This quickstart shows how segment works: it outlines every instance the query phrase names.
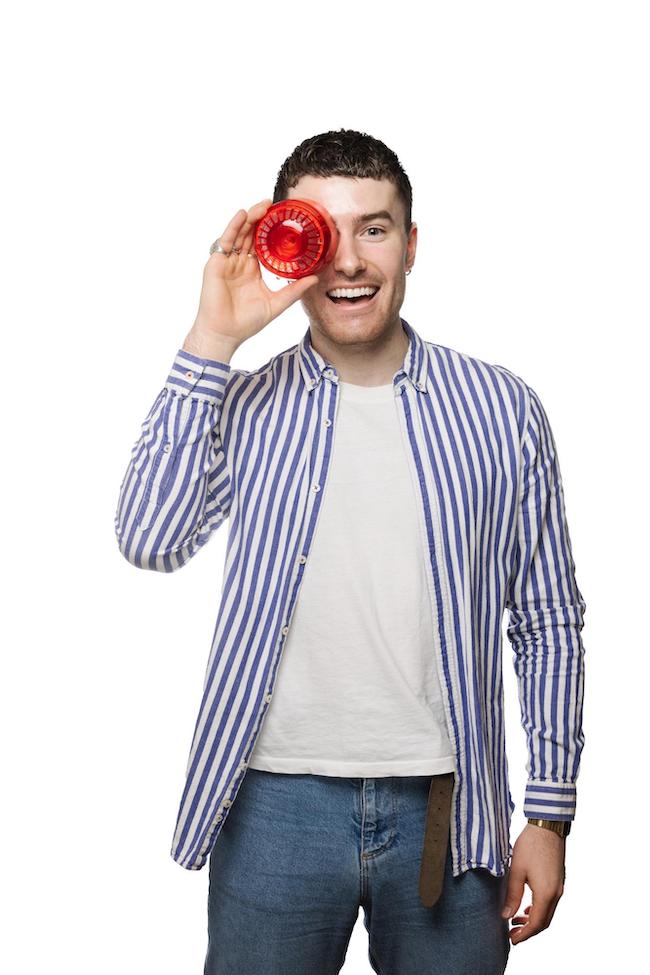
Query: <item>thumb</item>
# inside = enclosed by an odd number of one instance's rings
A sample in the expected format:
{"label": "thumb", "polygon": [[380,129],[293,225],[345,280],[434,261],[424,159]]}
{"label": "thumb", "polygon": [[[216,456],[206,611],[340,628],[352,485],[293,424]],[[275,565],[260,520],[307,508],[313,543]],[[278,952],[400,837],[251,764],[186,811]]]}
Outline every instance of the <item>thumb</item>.
{"label": "thumb", "polygon": [[511,918],[517,911],[522,901],[524,892],[525,879],[522,875],[514,874],[510,871],[504,906],[502,910],[502,918]]}
{"label": "thumb", "polygon": [[317,275],[310,275],[292,282],[273,293],[270,300],[274,317],[280,314],[301,297],[305,292],[318,283],[320,279]]}

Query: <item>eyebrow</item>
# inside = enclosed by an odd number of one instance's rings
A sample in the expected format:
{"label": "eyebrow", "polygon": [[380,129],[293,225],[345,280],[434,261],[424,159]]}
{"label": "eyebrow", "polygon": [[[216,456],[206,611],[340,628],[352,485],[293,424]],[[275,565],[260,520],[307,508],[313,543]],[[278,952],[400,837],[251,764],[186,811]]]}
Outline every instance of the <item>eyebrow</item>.
{"label": "eyebrow", "polygon": [[361,215],[355,218],[354,223],[355,226],[373,220],[384,219],[394,224],[393,218],[390,212],[386,210],[381,210],[371,213]]}
{"label": "eyebrow", "polygon": [[[394,225],[395,222],[391,214],[388,210],[381,210],[372,213],[362,214],[353,219],[353,224],[355,227],[372,220],[384,219]],[[336,226],[336,221],[334,221]]]}

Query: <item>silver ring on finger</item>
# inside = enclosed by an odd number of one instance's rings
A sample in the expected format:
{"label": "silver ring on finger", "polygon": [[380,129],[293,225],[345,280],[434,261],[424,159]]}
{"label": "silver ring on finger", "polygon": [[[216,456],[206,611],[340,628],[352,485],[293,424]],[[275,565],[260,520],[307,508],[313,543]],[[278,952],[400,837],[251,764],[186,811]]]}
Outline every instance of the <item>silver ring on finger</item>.
{"label": "silver ring on finger", "polygon": [[220,241],[220,237],[213,242],[210,248],[210,255],[216,252],[217,253],[228,255],[230,252],[225,251],[221,246]]}

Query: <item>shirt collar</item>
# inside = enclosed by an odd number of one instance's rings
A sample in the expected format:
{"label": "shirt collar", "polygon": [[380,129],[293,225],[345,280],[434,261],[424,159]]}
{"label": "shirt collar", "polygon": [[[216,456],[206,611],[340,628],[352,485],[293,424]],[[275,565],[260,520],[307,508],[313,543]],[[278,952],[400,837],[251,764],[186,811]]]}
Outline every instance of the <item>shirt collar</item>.
{"label": "shirt collar", "polygon": [[[397,381],[402,374],[408,378],[416,389],[422,392],[427,392],[427,376],[428,358],[425,343],[414,329],[408,323],[405,319],[399,318],[409,339],[409,345],[401,368],[394,376],[393,382]],[[312,345],[309,326],[298,346],[298,358],[300,367],[306,387],[310,390],[316,387],[323,375],[332,380],[338,382],[338,373],[334,366],[325,360]]]}

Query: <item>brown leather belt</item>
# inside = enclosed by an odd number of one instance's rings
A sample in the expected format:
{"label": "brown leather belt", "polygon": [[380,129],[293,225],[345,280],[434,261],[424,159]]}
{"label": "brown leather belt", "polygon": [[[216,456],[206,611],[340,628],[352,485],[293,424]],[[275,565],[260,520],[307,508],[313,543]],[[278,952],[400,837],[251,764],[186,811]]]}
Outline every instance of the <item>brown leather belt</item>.
{"label": "brown leather belt", "polygon": [[451,802],[455,778],[454,771],[432,776],[430,786],[426,818],[426,823],[419,882],[419,896],[424,906],[431,907],[436,903],[440,896],[443,886],[445,866],[450,836]]}

